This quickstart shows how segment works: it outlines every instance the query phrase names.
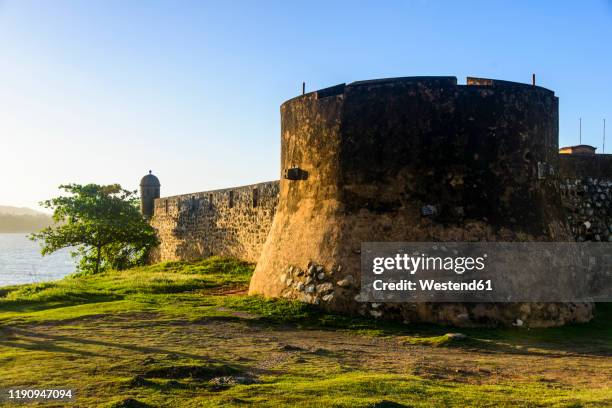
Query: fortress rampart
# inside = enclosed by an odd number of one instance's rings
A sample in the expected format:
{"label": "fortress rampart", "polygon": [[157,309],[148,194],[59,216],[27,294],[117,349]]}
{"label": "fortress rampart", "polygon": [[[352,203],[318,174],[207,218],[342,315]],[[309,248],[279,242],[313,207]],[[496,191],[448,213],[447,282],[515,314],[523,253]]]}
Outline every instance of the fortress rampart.
{"label": "fortress rampart", "polygon": [[559,174],[561,179],[583,178],[602,179],[612,178],[612,154],[582,155],[577,155],[561,154],[559,157]]}
{"label": "fortress rampart", "polygon": [[226,189],[202,192],[155,199],[154,215],[150,222],[157,230],[161,244],[152,255],[152,262],[172,260],[190,260],[215,255],[220,255],[238,258],[251,262],[257,262],[274,218],[278,197],[278,181],[262,183]]}
{"label": "fortress rampart", "polygon": [[[466,85],[457,85],[456,77],[412,77],[358,82],[334,86],[291,99],[281,106],[281,180],[257,185],[156,199],[152,224],[159,232],[161,243],[153,260],[192,259],[214,254],[231,256],[258,263],[248,293],[297,299],[337,311],[394,318],[461,325],[501,323],[506,325],[519,318],[533,326],[557,325],[591,319],[592,304],[414,304],[374,305],[355,302],[360,280],[360,243],[376,241],[533,241],[610,240],[610,194],[612,161],[605,155],[578,158],[558,155],[558,100],[552,91],[537,86],[469,77]],[[259,203],[253,208],[254,189]]]}
{"label": "fortress rampart", "polygon": [[[372,305],[355,301],[360,282],[360,242],[393,241],[567,241],[572,239],[562,208],[558,180],[558,101],[553,92],[539,87],[493,80],[468,79],[468,85],[457,85],[455,77],[417,77],[357,82],[307,94],[284,103],[281,108],[281,163],[284,170],[308,176],[281,179],[277,214],[251,282],[249,293],[273,297],[283,297],[321,304],[330,310],[400,318],[405,321],[445,322],[458,325],[487,324],[493,321],[509,324],[517,317],[538,325],[561,324],[590,317],[590,305],[534,305],[406,304]],[[318,279],[319,270],[324,272],[323,279]]]}

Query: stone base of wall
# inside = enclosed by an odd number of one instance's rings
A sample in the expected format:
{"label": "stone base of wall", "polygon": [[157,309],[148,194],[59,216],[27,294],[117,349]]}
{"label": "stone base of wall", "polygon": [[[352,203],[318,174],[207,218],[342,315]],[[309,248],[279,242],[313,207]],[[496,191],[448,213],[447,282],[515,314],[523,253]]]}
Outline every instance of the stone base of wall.
{"label": "stone base of wall", "polygon": [[282,287],[280,296],[289,299],[297,299],[303,302],[317,305],[325,309],[368,317],[399,321],[406,323],[431,323],[461,327],[505,326],[552,327],[573,323],[586,323],[593,318],[594,305],[590,303],[364,303],[356,304],[346,300],[356,298],[359,294],[359,285],[351,274],[346,274],[341,266],[330,269],[312,263],[303,268],[292,265],[280,275],[279,283]]}

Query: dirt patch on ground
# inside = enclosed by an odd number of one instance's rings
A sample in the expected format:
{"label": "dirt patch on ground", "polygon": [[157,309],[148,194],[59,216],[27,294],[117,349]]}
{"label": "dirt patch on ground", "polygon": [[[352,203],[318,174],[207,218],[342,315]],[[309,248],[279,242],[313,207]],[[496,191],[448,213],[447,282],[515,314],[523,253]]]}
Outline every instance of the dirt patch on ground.
{"label": "dirt patch on ground", "polygon": [[146,368],[143,373],[146,378],[157,377],[170,378],[197,377],[204,373],[207,378],[237,374],[231,370],[214,370],[200,364],[185,364],[184,360],[238,364],[247,367],[253,375],[265,374],[281,374],[294,364],[307,364],[318,367],[339,367],[343,370],[370,370],[388,373],[407,374],[429,379],[437,379],[474,384],[495,384],[506,381],[538,381],[562,387],[585,386],[595,388],[612,386],[612,356],[597,356],[552,350],[524,351],[520,353],[505,349],[452,348],[424,346],[406,344],[400,336],[379,337],[344,331],[299,329],[290,325],[276,326],[252,319],[251,315],[236,319],[207,318],[197,322],[190,322],[179,319],[158,321],[159,315],[144,313],[123,314],[112,316],[93,316],[62,323],[21,326],[10,330],[10,342],[16,347],[40,347],[53,348],[64,355],[87,356],[93,366],[98,359],[104,360],[112,348],[113,368],[118,374],[134,375],[134,361],[147,366],[146,359],[153,361],[163,360],[165,365]]}
{"label": "dirt patch on ground", "polygon": [[209,289],[201,291],[207,295],[215,295],[219,296],[230,295],[244,295],[248,294],[248,284],[241,285],[231,285],[219,287],[213,289]]}

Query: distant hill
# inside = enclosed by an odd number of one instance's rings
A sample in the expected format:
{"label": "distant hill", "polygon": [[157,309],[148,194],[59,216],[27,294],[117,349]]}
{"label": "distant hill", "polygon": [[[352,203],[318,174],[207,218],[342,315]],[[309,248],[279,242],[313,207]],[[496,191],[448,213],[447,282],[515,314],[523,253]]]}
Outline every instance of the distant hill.
{"label": "distant hill", "polygon": [[24,207],[20,207],[8,206],[0,205],[0,214],[13,215],[47,215],[43,213],[29,208]]}
{"label": "distant hill", "polygon": [[52,219],[49,215],[28,208],[20,207],[4,206],[0,205],[0,233],[24,233],[35,232],[53,223]]}

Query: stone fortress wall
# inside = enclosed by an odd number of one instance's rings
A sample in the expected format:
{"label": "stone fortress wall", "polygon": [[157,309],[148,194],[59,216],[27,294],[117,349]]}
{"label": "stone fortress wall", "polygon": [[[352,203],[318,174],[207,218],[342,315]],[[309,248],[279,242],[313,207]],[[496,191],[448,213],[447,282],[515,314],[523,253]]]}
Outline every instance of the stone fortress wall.
{"label": "stone fortress wall", "polygon": [[[151,261],[191,260],[213,255],[229,256],[255,263],[259,260],[263,246],[270,231],[278,203],[279,180],[247,186],[166,197],[155,200],[154,213],[151,223],[157,229],[161,244],[152,255]],[[580,241],[612,241],[612,155],[580,156],[561,154],[559,158],[559,180],[561,199],[573,239]],[[323,266],[312,266],[310,276],[325,275]],[[295,284],[307,290],[308,272],[304,271],[305,282],[296,280]],[[348,286],[355,281],[350,277],[339,281],[340,286]],[[321,295],[322,302],[331,298],[329,292]],[[322,282],[321,287],[333,287],[332,282]],[[292,278],[289,273],[282,276],[285,282]],[[309,300],[320,301],[313,295]],[[233,201],[230,208],[230,195]]]}
{"label": "stone fortress wall", "polygon": [[572,239],[559,192],[558,99],[552,91],[536,86],[488,79],[468,78],[466,85],[458,85],[456,77],[408,77],[354,82],[312,92],[289,100],[281,106],[281,166],[286,173],[280,184],[279,206],[269,235],[251,281],[249,294],[288,298],[321,305],[328,310],[415,322],[445,323],[460,326],[498,324],[510,325],[518,319],[532,326],[561,325],[565,323],[590,320],[593,305],[575,304],[362,303],[357,300],[360,286],[361,243],[384,241],[432,242],[481,241],[568,241]]}
{"label": "stone fortress wall", "polygon": [[257,264],[249,293],[290,298],[318,304],[330,310],[398,318],[405,321],[424,321],[462,325],[498,323],[509,324],[518,317],[535,327],[589,320],[592,310],[589,304],[432,305],[426,304],[394,306],[359,304],[353,300],[359,286],[359,250],[361,241],[451,241],[476,240],[525,241],[612,240],[612,155],[558,155],[558,100],[552,91],[536,86],[486,79],[468,78],[467,85],[457,85],[455,77],[413,77],[359,82],[327,88],[289,100],[281,106],[281,180],[235,188],[155,199],[151,223],[158,231],[161,244],[152,257],[152,261],[187,260],[213,255],[231,256]]}
{"label": "stone fortress wall", "polygon": [[584,155],[573,155],[561,154],[559,162],[559,181],[562,200],[566,213],[567,220],[573,237],[579,242],[590,241],[603,242],[612,242],[612,154]]}
{"label": "stone fortress wall", "polygon": [[[154,216],[151,221],[158,232],[161,244],[152,255],[152,262],[197,259],[214,254],[234,257],[254,263],[258,261],[264,243],[270,230],[278,202],[279,180],[234,188],[194,193],[155,199]],[[578,241],[612,241],[612,155],[576,156],[561,154],[559,158],[559,168],[561,200],[564,206],[573,237]],[[232,212],[229,207],[229,191],[234,191],[237,203]],[[253,194],[260,194],[258,206],[253,207]]]}
{"label": "stone fortress wall", "polygon": [[151,223],[158,233],[160,244],[150,257],[152,262],[175,260],[191,260],[214,255],[220,255],[232,257],[255,263],[258,259],[272,223],[277,206],[279,185],[278,181],[273,181],[239,187],[194,193],[156,199],[154,203],[154,211]]}

